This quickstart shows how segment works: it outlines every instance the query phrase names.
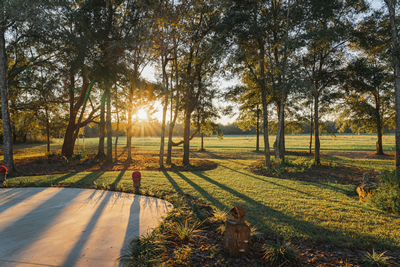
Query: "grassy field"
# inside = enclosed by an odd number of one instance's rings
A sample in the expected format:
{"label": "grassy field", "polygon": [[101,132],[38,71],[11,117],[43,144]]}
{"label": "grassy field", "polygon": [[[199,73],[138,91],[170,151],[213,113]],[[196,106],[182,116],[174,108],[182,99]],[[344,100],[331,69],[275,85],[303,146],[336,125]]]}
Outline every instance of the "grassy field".
{"label": "grassy field", "polygon": [[[227,210],[236,205],[242,205],[247,212],[247,220],[261,232],[274,232],[289,239],[298,238],[346,247],[400,249],[400,215],[390,214],[380,211],[350,197],[354,192],[355,186],[332,183],[313,183],[254,175],[246,170],[255,160],[262,159],[262,155],[253,152],[255,141],[255,137],[227,137],[220,141],[216,138],[206,138],[205,145],[208,152],[227,156],[211,159],[219,164],[216,170],[187,172],[142,171],[142,191],[155,190],[173,191],[183,194],[189,194],[219,209]],[[85,172],[29,177],[10,178],[9,183],[14,186],[65,185],[100,185],[127,188],[132,187],[131,172]],[[375,140],[373,136],[340,135],[335,139],[324,137],[321,143],[322,151],[333,151],[338,150],[370,153],[375,150]],[[393,160],[380,160],[352,159],[344,157],[323,157],[322,162],[334,162],[338,164],[382,171],[393,168]],[[135,151],[158,151],[159,138],[134,138]],[[16,146],[16,159],[34,155],[43,155],[46,145],[27,145],[25,146]],[[287,136],[286,150],[308,150],[308,136]],[[388,151],[394,144],[394,136],[387,136],[384,140],[384,150]],[[85,150],[94,149],[97,139],[85,139]],[[199,140],[195,139],[191,144],[192,148],[199,148]],[[55,143],[51,145],[55,149],[60,147],[61,143]],[[120,144],[125,144],[124,138],[120,138]],[[288,158],[295,159],[294,155]]]}
{"label": "grassy field", "polygon": [[[371,135],[337,134],[336,137],[323,135],[320,139],[322,152],[335,151],[353,152],[356,151],[376,151],[376,136]],[[249,151],[255,150],[256,136],[225,136],[221,141],[216,137],[206,137],[204,144],[207,150],[211,151],[215,151],[219,153],[238,154],[243,154],[247,155]],[[309,147],[309,135],[286,135],[286,149],[292,151],[308,151]],[[142,138],[138,137],[132,139],[132,144],[137,151],[158,151],[160,147],[160,137],[148,137]],[[16,154],[15,157],[20,158],[33,156],[41,156],[46,150],[46,144],[29,144],[25,145],[15,145]],[[78,151],[87,150],[97,150],[98,138],[87,138],[85,139],[79,139],[76,143]],[[383,148],[384,152],[395,152],[395,142],[394,135],[385,135],[383,138]],[[60,151],[63,139],[53,139],[51,146],[51,151]],[[191,148],[200,148],[200,138],[195,138],[190,142]],[[118,140],[119,146],[126,146],[126,136],[121,136]],[[271,149],[276,136],[271,136],[269,140]],[[260,136],[260,149],[263,149],[263,140]],[[176,142],[180,138],[175,138]],[[116,141],[114,137],[113,143]],[[2,154],[0,158],[2,161]],[[165,147],[167,147],[167,141]]]}

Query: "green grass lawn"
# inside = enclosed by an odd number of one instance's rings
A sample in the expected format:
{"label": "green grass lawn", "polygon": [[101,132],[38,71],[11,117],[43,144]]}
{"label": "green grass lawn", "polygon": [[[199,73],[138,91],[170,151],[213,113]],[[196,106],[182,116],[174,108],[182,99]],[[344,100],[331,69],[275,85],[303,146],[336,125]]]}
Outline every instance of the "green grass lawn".
{"label": "green grass lawn", "polygon": [[[378,210],[348,196],[354,194],[355,186],[326,183],[313,183],[259,176],[248,172],[247,168],[257,159],[262,159],[262,155],[258,154],[246,160],[232,159],[211,159],[219,164],[217,169],[208,171],[188,172],[142,171],[142,191],[155,190],[173,191],[183,194],[189,194],[219,209],[227,210],[236,205],[242,205],[247,213],[247,220],[260,231],[268,233],[273,232],[288,238],[303,238],[327,244],[333,244],[346,247],[400,249],[400,215],[390,214]],[[132,187],[131,172],[86,172],[29,177],[8,178],[10,186],[69,185],[78,186],[109,185],[128,188]],[[221,154],[239,153],[253,155],[255,137],[230,137],[221,141],[215,138],[206,138],[206,146],[209,151]],[[341,157],[323,157],[322,162],[333,162],[338,164],[381,171],[393,168],[393,160],[374,160],[352,159]],[[370,136],[346,136],[329,141],[331,149],[344,146],[346,151],[361,149],[366,146],[365,151],[374,151],[374,140],[369,140]],[[157,151],[159,139],[153,138],[134,138],[135,150]],[[306,136],[287,136],[287,150],[306,150],[307,144]],[[17,155],[44,154],[46,145],[32,145],[16,149],[26,151]],[[96,139],[85,139],[85,147],[96,146]],[[389,136],[385,147],[390,147],[393,137]],[[199,146],[199,140],[194,140],[192,147]],[[53,147],[60,146],[60,143],[54,143]],[[121,145],[126,141],[121,138]],[[294,155],[288,158],[295,159]],[[365,145],[371,143],[370,147]]]}

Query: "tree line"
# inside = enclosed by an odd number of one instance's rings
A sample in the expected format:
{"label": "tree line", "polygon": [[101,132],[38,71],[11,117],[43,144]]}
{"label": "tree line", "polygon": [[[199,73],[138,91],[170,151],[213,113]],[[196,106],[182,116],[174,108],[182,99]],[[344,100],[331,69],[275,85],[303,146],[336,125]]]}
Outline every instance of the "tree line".
{"label": "tree line", "polygon": [[[230,101],[239,107],[239,125],[256,127],[257,133],[263,132],[266,166],[272,166],[269,142],[269,128],[277,133],[274,149],[276,169],[285,157],[285,132],[299,124],[309,124],[314,142],[316,164],[320,164],[319,141],[321,119],[331,113],[340,119],[342,127],[377,133],[377,152],[382,153],[382,135],[385,129],[395,128],[400,119],[400,75],[396,21],[397,1],[384,0],[385,8],[374,10],[364,0],[277,0],[267,1],[245,0],[196,0],[83,0],[8,0],[0,2],[0,80],[4,151],[4,163],[12,175],[15,170],[13,160],[13,142],[36,132],[45,132],[50,150],[50,136],[64,135],[62,154],[68,157],[73,155],[75,141],[81,129],[92,124],[98,124],[99,138],[97,157],[112,161],[112,143],[113,123],[120,130],[120,123],[125,122],[127,140],[128,160],[132,159],[131,138],[137,126],[133,115],[142,108],[154,113],[156,100],[162,103],[162,117],[160,128],[160,168],[171,163],[172,147],[183,145],[183,164],[189,165],[190,140],[198,134],[222,134],[215,120],[222,114],[232,113],[232,109],[219,110],[216,101]],[[218,77],[235,75],[241,78],[241,85],[222,90],[215,81]],[[142,72],[148,65],[156,66],[159,82],[149,82],[143,78]],[[173,140],[174,129],[179,122],[183,125],[183,139],[178,142]],[[400,165],[400,129],[396,129],[396,166]],[[169,148],[164,159],[164,144]]]}

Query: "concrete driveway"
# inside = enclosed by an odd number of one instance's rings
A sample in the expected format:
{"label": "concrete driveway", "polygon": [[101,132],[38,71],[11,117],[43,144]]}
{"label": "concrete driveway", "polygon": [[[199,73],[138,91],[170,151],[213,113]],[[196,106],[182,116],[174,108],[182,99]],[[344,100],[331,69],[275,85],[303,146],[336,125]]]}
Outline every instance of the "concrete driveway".
{"label": "concrete driveway", "polygon": [[124,265],[116,260],[134,237],[144,234],[156,226],[163,216],[172,206],[169,202],[159,199],[138,195],[116,192],[86,189],[62,188],[2,188],[0,192],[0,266],[4,267],[15,266],[25,267],[30,266],[119,266]]}

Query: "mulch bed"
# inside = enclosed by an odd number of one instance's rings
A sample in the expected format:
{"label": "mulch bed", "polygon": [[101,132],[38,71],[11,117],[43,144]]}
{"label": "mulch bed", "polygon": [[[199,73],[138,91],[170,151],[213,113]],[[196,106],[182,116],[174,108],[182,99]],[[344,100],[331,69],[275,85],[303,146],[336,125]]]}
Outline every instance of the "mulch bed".
{"label": "mulch bed", "polygon": [[312,166],[311,168],[307,169],[303,172],[283,172],[279,173],[271,169],[266,169],[264,163],[260,161],[247,170],[255,174],[286,179],[297,180],[309,182],[320,183],[318,182],[326,183],[328,182],[342,184],[351,184],[356,185],[360,184],[363,179],[363,176],[366,172],[369,176],[369,180],[374,181],[378,181],[378,177],[379,173],[371,170],[365,170],[353,167],[343,166],[338,165],[334,167],[324,164],[316,166]]}

